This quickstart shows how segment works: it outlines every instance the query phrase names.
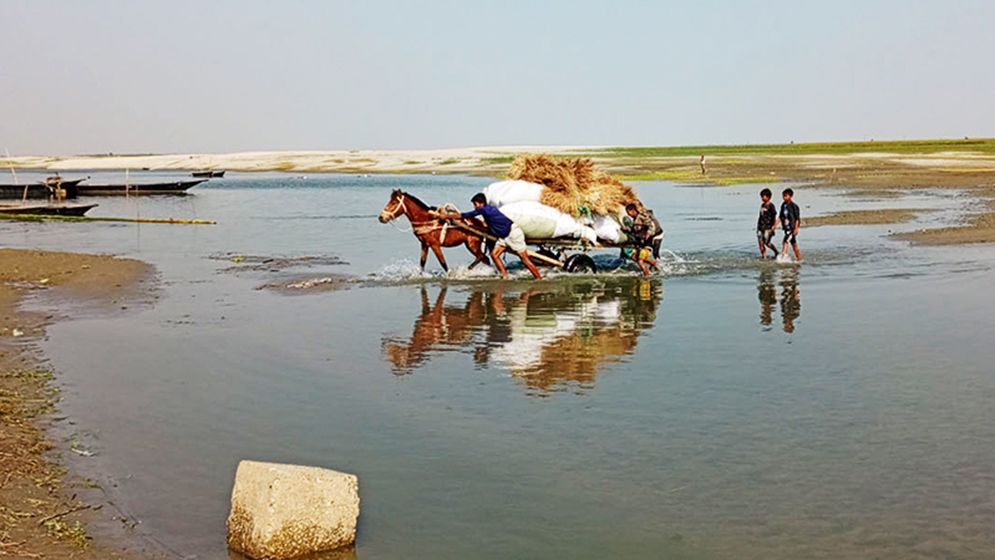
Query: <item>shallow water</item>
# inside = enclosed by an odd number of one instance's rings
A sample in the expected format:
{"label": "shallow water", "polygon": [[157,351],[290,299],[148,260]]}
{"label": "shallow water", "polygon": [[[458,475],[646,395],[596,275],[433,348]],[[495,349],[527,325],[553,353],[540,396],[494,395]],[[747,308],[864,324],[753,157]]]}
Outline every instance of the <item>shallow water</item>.
{"label": "shallow water", "polygon": [[[582,277],[559,275],[539,282],[494,280],[485,270],[467,274],[468,252],[449,248],[454,279],[444,279],[430,256],[429,275],[417,274],[417,244],[410,235],[374,219],[396,185],[435,203],[464,202],[488,180],[466,177],[233,175],[179,198],[101,199],[95,214],[217,218],[218,226],[0,223],[5,244],[132,255],[156,264],[162,281],[156,305],[110,317],[76,309],[77,319],[52,326],[45,348],[66,387],[63,409],[75,423],[64,428],[97,455],[76,461],[99,481],[120,510],[139,523],[134,532],[183,557],[225,558],[224,523],[234,467],[243,458],[321,465],[360,474],[362,501],[357,558],[655,557],[660,558],[987,558],[995,548],[995,430],[991,278],[995,250],[988,246],[917,250],[882,238],[889,226],[802,229],[805,264],[784,266],[754,258],[755,187],[680,187],[665,183],[641,184],[639,193],[665,223],[669,256],[660,275],[646,280],[627,270]],[[805,215],[861,207],[828,191],[797,188]],[[918,194],[888,204],[956,210],[963,201]]]}

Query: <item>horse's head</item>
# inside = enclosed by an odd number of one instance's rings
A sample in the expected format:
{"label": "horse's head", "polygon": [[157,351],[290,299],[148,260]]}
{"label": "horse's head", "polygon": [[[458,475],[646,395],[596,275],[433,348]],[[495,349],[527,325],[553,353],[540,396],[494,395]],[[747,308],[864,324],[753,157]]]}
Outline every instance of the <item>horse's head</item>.
{"label": "horse's head", "polygon": [[406,210],[405,201],[406,196],[404,192],[399,189],[394,189],[391,194],[390,198],[379,215],[379,221],[382,223],[387,223],[395,219],[404,214]]}

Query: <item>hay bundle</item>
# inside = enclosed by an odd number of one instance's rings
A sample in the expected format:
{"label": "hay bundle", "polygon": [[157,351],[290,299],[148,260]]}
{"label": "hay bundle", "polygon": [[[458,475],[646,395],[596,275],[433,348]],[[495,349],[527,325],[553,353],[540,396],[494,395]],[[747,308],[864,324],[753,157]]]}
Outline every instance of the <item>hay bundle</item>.
{"label": "hay bundle", "polygon": [[575,215],[579,200],[580,189],[578,184],[574,167],[570,162],[559,160],[543,154],[528,156],[518,156],[513,162],[508,174],[509,178],[522,180],[540,184],[545,187],[541,195],[540,202],[568,214]]}
{"label": "hay bundle", "polygon": [[544,154],[520,155],[513,162],[508,174],[509,178],[541,184],[545,187],[541,195],[540,202],[573,216],[580,216],[584,207],[596,214],[610,215],[618,214],[620,208],[630,203],[642,206],[633,189],[616,178],[603,171],[596,169],[592,160],[588,158],[579,158],[573,159],[557,158]]}

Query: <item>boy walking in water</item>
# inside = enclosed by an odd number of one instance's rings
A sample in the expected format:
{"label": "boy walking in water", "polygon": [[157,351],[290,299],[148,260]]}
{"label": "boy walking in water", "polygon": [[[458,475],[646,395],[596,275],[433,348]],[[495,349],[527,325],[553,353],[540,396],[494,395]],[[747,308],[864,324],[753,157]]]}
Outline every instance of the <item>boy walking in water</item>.
{"label": "boy walking in water", "polygon": [[524,265],[536,279],[540,279],[541,275],[534,263],[529,258],[523,230],[496,207],[487,204],[486,196],[482,193],[476,193],[471,200],[474,210],[462,213],[455,213],[433,212],[438,217],[448,219],[483,217],[489,233],[498,239],[493,242],[488,242],[491,256],[502,277],[506,280],[509,276],[501,255],[508,249],[517,254]]}
{"label": "boy walking in water", "polygon": [[798,205],[792,201],[793,197],[793,189],[787,188],[782,193],[783,202],[780,209],[780,220],[784,233],[784,239],[782,248],[782,252],[787,254],[789,243],[793,249],[796,261],[801,262],[802,258],[797,242],[797,235],[800,228],[800,210]]}
{"label": "boy walking in water", "polygon": [[762,203],[757,224],[757,236],[761,258],[765,258],[767,247],[773,252],[773,257],[777,258],[778,252],[772,241],[775,234],[775,229],[778,218],[778,213],[774,203],[771,202],[772,193],[770,189],[764,188],[760,193]]}

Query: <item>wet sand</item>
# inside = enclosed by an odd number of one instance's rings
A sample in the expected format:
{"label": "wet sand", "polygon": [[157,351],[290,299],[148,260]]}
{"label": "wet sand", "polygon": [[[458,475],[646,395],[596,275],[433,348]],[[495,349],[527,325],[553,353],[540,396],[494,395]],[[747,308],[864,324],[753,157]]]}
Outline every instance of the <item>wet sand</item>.
{"label": "wet sand", "polygon": [[966,224],[940,228],[924,229],[912,232],[894,234],[893,237],[906,240],[917,245],[954,245],[978,243],[995,243],[995,212],[989,211],[969,218]]}
{"label": "wet sand", "polygon": [[102,256],[0,248],[0,418],[0,548],[0,557],[29,558],[131,559],[150,555],[93,540],[86,532],[87,520],[99,506],[81,501],[76,495],[93,484],[68,474],[60,459],[58,445],[45,433],[58,419],[59,390],[52,382],[53,374],[36,348],[36,342],[45,336],[45,329],[56,317],[21,309],[21,303],[32,291],[47,290],[54,296],[111,308],[125,307],[140,295],[151,278],[152,268],[140,261]]}
{"label": "wet sand", "polygon": [[928,209],[904,209],[890,208],[886,209],[856,210],[835,212],[824,216],[817,216],[804,219],[803,223],[804,227],[815,227],[835,225],[877,225],[902,223],[913,220],[920,214],[932,211]]}

